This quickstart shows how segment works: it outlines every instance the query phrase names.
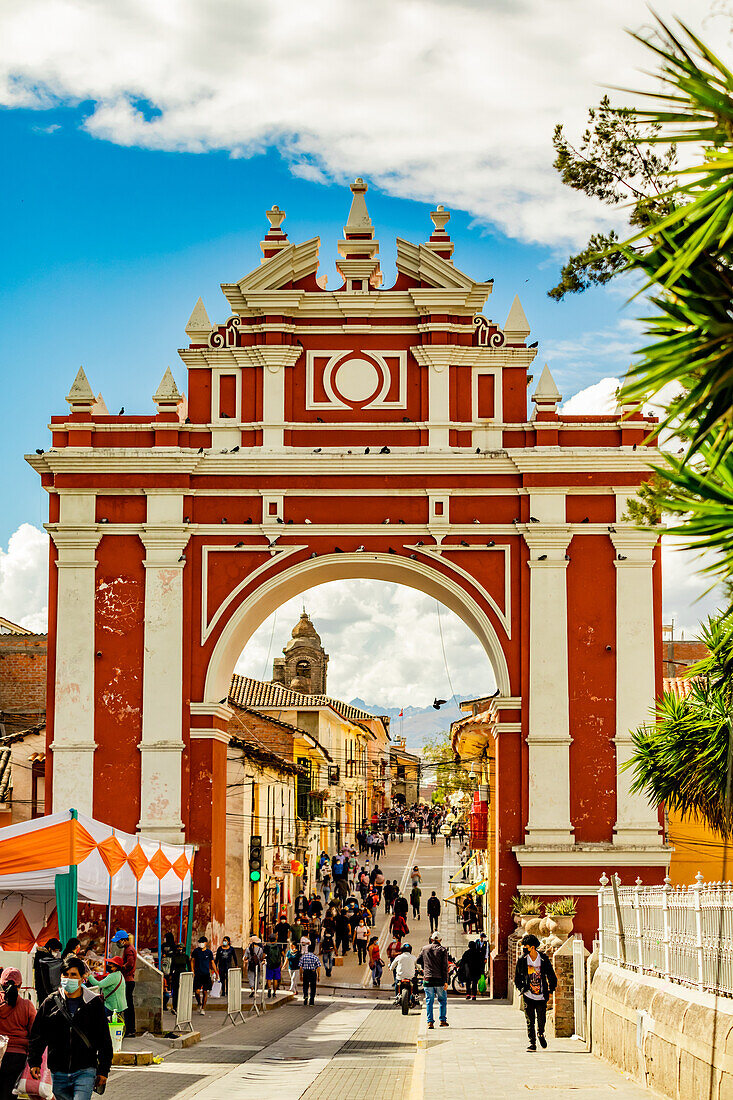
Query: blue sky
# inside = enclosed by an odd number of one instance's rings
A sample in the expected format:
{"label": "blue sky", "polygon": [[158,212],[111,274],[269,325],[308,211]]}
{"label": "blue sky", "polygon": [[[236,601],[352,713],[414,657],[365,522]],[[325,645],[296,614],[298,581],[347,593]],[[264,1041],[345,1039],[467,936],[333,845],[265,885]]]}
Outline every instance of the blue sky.
{"label": "blue sky", "polygon": [[[297,178],[276,150],[244,160],[216,150],[202,154],[127,148],[94,138],[79,129],[83,107],[50,111],[6,110],[0,114],[0,139],[12,169],[5,177],[5,228],[2,296],[0,302],[3,377],[8,411],[2,441],[3,480],[0,486],[1,543],[23,522],[40,523],[44,506],[35,474],[23,461],[23,454],[48,445],[47,418],[67,410],[64,399],[78,366],[82,363],[96,392],[101,390],[112,413],[124,405],[128,413],[152,411],[151,396],[168,364],[182,387],[186,381],[176,349],[186,343],[183,328],[200,293],[212,318],[226,318],[228,311],[218,283],[235,279],[259,264],[259,243],[266,229],[264,210],[275,202],[287,211],[285,226],[292,240],[321,235],[322,269],[335,281],[333,261],[351,198],[345,183],[320,183]],[[448,226],[456,246],[454,262],[474,277],[496,279],[486,312],[502,324],[515,293],[519,293],[540,348],[540,361],[548,360],[565,397],[625,368],[632,342],[619,323],[629,316],[621,295],[597,291],[556,303],[545,296],[555,279],[565,250],[519,242],[457,210]],[[392,197],[372,186],[366,198],[379,238],[386,286],[394,276],[394,239],[399,235],[418,242],[430,235],[429,204]],[[609,355],[605,338],[592,346],[599,332],[616,333],[621,347]],[[548,173],[553,150],[547,148]]]}
{"label": "blue sky", "polygon": [[[175,349],[186,342],[184,326],[200,294],[213,321],[229,313],[218,283],[237,279],[259,264],[265,210],[275,202],[288,213],[285,226],[292,241],[321,235],[322,268],[333,280],[336,245],[349,208],[348,182],[359,174],[369,182],[368,205],[380,242],[385,285],[392,281],[395,236],[423,242],[432,230],[428,212],[440,201],[450,210],[455,264],[476,278],[496,280],[485,312],[501,325],[518,291],[539,346],[538,369],[547,361],[572,411],[604,411],[641,335],[620,285],[554,303],[546,295],[570,249],[583,245],[592,231],[624,224],[622,216],[565,188],[553,168],[552,131],[560,120],[575,137],[607,86],[640,88],[651,56],[627,31],[648,32],[652,16],[643,0],[410,0],[234,0],[171,0],[163,6],[130,0],[25,0],[0,11],[0,140],[4,154],[0,350],[4,403],[0,490],[0,613],[35,629],[44,629],[47,581],[46,497],[22,455],[49,444],[48,417],[66,411],[65,395],[80,364],[112,413],[153,411],[151,396],[169,364],[183,389],[186,379]],[[309,601],[323,620],[332,653],[361,617],[364,652],[388,652],[400,655],[383,667],[359,659],[342,669],[343,686],[367,699],[383,684],[385,704],[404,703],[404,684],[426,695],[448,673],[433,636],[431,659],[415,625],[436,611],[389,588],[381,597],[364,581],[347,591],[322,593]],[[712,604],[687,555],[665,552],[665,615],[689,631]],[[680,17],[729,54],[731,18],[715,0],[656,0],[662,18]],[[486,660],[457,621],[447,629],[458,692],[486,687]],[[273,627],[268,621],[251,643],[252,674],[262,675]]]}

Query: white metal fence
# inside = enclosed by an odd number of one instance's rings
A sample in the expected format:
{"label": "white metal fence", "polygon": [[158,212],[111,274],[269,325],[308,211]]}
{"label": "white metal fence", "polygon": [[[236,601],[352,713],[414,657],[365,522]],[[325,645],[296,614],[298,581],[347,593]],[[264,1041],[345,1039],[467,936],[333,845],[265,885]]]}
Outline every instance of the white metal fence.
{"label": "white metal fence", "polygon": [[600,958],[642,973],[655,975],[702,990],[733,997],[733,883],[704,883],[699,871],[695,883],[688,887],[672,887],[667,877],[662,885],[642,886],[640,880],[633,886],[621,886],[618,877],[602,876],[598,899]]}

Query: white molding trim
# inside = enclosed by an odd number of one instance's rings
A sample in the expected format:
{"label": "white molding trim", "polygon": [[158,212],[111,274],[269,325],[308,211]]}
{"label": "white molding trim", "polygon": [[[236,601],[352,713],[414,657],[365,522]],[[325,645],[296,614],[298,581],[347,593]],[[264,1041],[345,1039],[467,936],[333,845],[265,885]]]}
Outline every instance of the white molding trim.
{"label": "white molding trim", "polygon": [[569,866],[596,867],[602,870],[613,869],[617,866],[650,866],[669,867],[673,848],[651,847],[641,847],[635,848],[609,845],[596,849],[567,845],[536,847],[524,845],[519,845],[512,848],[521,867],[540,867]]}
{"label": "white molding trim", "polygon": [[[342,362],[363,355],[374,360],[382,374],[382,383],[379,391],[373,399],[363,406],[359,406],[359,410],[384,409],[404,410],[407,406],[407,351],[378,351],[366,348],[362,353],[356,349],[326,350],[319,349],[306,351],[306,410],[311,411],[345,409],[356,413],[354,405],[341,401],[333,387],[333,375]],[[323,376],[323,385],[329,400],[324,402],[315,400],[315,359],[328,357]],[[398,374],[398,398],[394,401],[387,401],[386,397],[391,387],[392,378],[386,357],[399,359]],[[330,427],[343,429],[343,425],[324,425],[299,422],[284,426],[289,430],[318,430]],[[400,429],[411,428],[415,426],[399,424]],[[363,429],[375,427],[360,422]]]}
{"label": "white molding trim", "polygon": [[263,581],[252,594],[239,605],[224,627],[216,643],[207,668],[204,692],[206,699],[216,700],[227,693],[232,669],[247,641],[264,619],[287,599],[328,580],[364,577],[394,581],[425,592],[442,602],[461,617],[480,640],[494,670],[497,683],[502,694],[511,695],[508,664],[498,635],[489,617],[463,587],[428,564],[401,556],[368,552],[324,555],[298,563]]}
{"label": "white molding trim", "polygon": [[107,448],[71,448],[24,456],[37,473],[134,474],[176,473],[210,477],[229,476],[291,477],[320,475],[392,477],[415,475],[425,479],[431,477],[513,475],[520,473],[607,473],[612,486],[614,474],[648,472],[659,453],[649,449],[649,455],[627,448],[513,448],[480,455],[457,448],[435,453],[426,448],[394,451],[388,456],[347,455],[347,448],[321,454],[317,457],[301,448],[287,448],[275,455],[253,446],[234,454],[197,453],[193,448],[151,448],[147,449]]}
{"label": "white molding trim", "polygon": [[202,715],[208,717],[218,717],[228,722],[232,715],[232,710],[228,703],[212,703],[190,702],[190,713],[193,715]]}
{"label": "white molding trim", "polygon": [[216,728],[207,729],[197,728],[190,728],[190,740],[213,740],[229,744],[231,737],[228,731],[223,731]]}
{"label": "white molding trim", "polygon": [[598,896],[600,887],[596,885],[588,885],[568,884],[564,885],[532,884],[521,884],[517,887],[519,895],[542,896],[550,895],[571,896]]}
{"label": "white molding trim", "polygon": [[[201,618],[201,645],[204,644],[229,606],[242,590],[269,569],[278,558],[286,558],[301,550],[309,549],[307,545],[291,545],[273,548],[252,546],[238,547],[230,545],[205,545],[201,547],[202,553],[201,582],[202,597]],[[260,553],[269,552],[271,556],[269,561],[263,563],[245,577],[226,597],[216,610],[211,622],[207,622],[208,611],[207,594],[208,571],[209,565],[208,560],[210,552],[229,552],[240,553],[255,552]],[[252,525],[247,525],[250,531]],[[228,531],[231,525],[227,525]]]}
{"label": "white molding trim", "polygon": [[[490,425],[503,424],[503,392],[501,370],[498,366],[479,366],[472,371],[472,402],[471,406],[473,421],[470,427],[474,428],[478,426],[484,427]],[[478,417],[478,381],[481,376],[494,378],[494,415],[488,418]]]}
{"label": "white molding trim", "polygon": [[[461,547],[450,544],[433,547],[419,547],[415,545],[405,545],[405,549],[424,554],[430,557],[436,557],[452,570],[457,573],[470,583],[472,587],[478,590],[497,615],[508,637],[511,638],[511,546],[504,544],[493,547]],[[501,610],[496,601],[477,579],[457,564],[445,557],[445,551],[465,551],[472,549],[479,550],[489,553],[495,551],[504,552],[504,595],[505,611]],[[445,534],[455,530],[451,527]]]}

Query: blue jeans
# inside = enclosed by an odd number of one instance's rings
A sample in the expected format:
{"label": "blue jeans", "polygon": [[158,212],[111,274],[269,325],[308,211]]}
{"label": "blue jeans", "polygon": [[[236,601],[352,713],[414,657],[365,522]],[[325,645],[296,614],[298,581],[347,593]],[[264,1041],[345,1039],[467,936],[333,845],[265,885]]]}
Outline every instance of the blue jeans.
{"label": "blue jeans", "polygon": [[95,1069],[85,1068],[72,1073],[52,1072],[53,1089],[55,1100],[91,1100],[94,1083],[97,1075]]}
{"label": "blue jeans", "polygon": [[438,998],[440,1021],[447,1021],[447,991],[441,986],[435,986],[425,985],[424,988],[426,999],[427,1022],[431,1025],[434,1021],[433,1011],[435,998]]}

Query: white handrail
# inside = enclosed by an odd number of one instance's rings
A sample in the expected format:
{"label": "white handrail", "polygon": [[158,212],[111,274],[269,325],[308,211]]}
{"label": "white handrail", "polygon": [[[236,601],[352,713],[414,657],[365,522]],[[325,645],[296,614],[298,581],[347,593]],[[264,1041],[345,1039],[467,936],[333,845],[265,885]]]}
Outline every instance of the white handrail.
{"label": "white handrail", "polygon": [[600,959],[642,973],[651,974],[701,990],[733,997],[733,884],[729,882],[704,883],[699,871],[691,886],[672,886],[668,876],[661,885],[643,886],[638,878],[634,885],[623,886],[616,875],[615,887],[605,874],[601,877],[598,898],[599,929],[598,934]]}

